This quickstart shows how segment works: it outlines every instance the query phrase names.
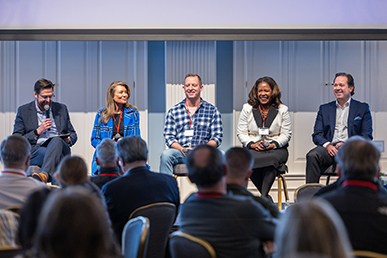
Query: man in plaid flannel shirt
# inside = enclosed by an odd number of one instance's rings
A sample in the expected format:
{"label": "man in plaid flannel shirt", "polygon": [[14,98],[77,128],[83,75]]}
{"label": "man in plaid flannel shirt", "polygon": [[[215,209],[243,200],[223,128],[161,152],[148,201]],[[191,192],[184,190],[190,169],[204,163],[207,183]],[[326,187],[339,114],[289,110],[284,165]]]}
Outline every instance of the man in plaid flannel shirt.
{"label": "man in plaid flannel shirt", "polygon": [[184,100],[177,104],[169,110],[166,119],[164,130],[164,135],[165,141],[169,149],[164,150],[160,158],[160,173],[173,175],[173,165],[184,163],[185,157],[190,150],[201,144],[207,144],[216,147],[220,146],[223,136],[223,132],[221,115],[217,108],[211,104],[203,100],[199,95],[203,89],[202,81],[199,75],[195,74],[189,74],[185,76],[185,82],[183,87],[186,97]]}

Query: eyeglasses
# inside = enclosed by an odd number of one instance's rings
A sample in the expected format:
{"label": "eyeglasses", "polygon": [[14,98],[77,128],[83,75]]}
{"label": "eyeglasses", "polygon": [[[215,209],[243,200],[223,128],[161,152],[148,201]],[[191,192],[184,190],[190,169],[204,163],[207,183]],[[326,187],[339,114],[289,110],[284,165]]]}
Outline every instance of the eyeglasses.
{"label": "eyeglasses", "polygon": [[43,96],[39,94],[40,97],[46,100],[49,99],[51,99],[55,97],[55,94],[44,96]]}

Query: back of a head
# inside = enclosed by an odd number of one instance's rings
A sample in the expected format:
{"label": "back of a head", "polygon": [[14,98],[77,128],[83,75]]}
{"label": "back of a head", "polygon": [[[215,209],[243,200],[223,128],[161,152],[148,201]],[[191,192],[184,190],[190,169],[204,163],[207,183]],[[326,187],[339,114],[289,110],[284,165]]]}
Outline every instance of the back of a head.
{"label": "back of a head", "polygon": [[225,174],[225,165],[224,158],[221,152],[217,149],[209,145],[200,145],[193,150],[193,151],[189,153],[186,159],[186,163],[188,170],[190,179],[198,186],[203,187],[210,187],[214,185],[220,181]]}
{"label": "back of a head", "polygon": [[68,258],[73,257],[78,258],[88,258],[111,257],[113,243],[112,236],[104,209],[100,201],[86,189],[75,186],[71,186],[64,189],[57,190],[50,195],[45,204],[41,213],[40,220],[38,225],[34,250],[40,257],[61,258]]}
{"label": "back of a head", "polygon": [[245,148],[237,147],[233,147],[228,150],[225,155],[226,164],[228,168],[227,178],[231,178],[240,179],[244,178],[249,170],[251,170],[254,161],[252,156],[250,152]]}
{"label": "back of a head", "polygon": [[117,156],[115,150],[115,142],[112,140],[108,138],[105,138],[97,145],[96,150],[96,157],[97,155],[99,161],[104,164],[107,163],[112,163],[116,162],[117,158]]}
{"label": "back of a head", "polygon": [[290,206],[282,216],[276,228],[275,242],[278,249],[276,254],[278,258],[295,257],[299,254],[307,254],[320,255],[335,258],[343,258],[350,257],[351,247],[346,231],[345,227],[340,217],[330,204],[322,200],[313,200],[309,202],[302,202]]}
{"label": "back of a head", "polygon": [[19,167],[26,163],[27,158],[30,153],[31,147],[29,143],[24,137],[16,135],[11,135],[13,136],[9,136],[2,141],[0,147],[0,151],[1,161],[4,167],[11,168]]}
{"label": "back of a head", "polygon": [[118,157],[122,158],[125,162],[126,163],[131,163],[137,161],[147,161],[148,150],[147,147],[146,142],[138,136],[132,135],[133,136],[128,136],[123,138],[116,143],[115,148]]}
{"label": "back of a head", "polygon": [[65,156],[67,157],[63,158],[58,167],[58,172],[59,179],[61,186],[75,185],[82,184],[88,181],[87,168],[87,166],[85,162],[81,157],[75,156]]}
{"label": "back of a head", "polygon": [[339,165],[341,169],[342,173],[346,179],[367,180],[371,181],[375,180],[378,174],[379,170],[379,166],[380,152],[372,143],[359,136],[354,136],[347,140],[347,142],[339,149],[338,153],[335,157],[336,161]]}

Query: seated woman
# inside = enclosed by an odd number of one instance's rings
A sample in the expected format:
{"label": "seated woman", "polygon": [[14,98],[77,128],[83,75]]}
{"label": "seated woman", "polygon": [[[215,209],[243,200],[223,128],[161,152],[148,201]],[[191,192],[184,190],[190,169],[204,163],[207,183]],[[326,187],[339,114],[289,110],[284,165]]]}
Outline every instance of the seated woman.
{"label": "seated woman", "polygon": [[[130,96],[130,88],[124,81],[113,81],[108,87],[106,95],[106,107],[99,110],[96,115],[91,138],[91,143],[94,148],[105,138],[114,139],[112,140],[117,141],[123,137],[134,135],[140,136],[139,121],[139,111],[136,107],[128,103]],[[94,153],[92,164],[92,175],[97,174],[98,167],[95,160],[96,154]]]}
{"label": "seated woman", "polygon": [[291,136],[291,120],[288,111],[288,107],[282,104],[281,99],[281,92],[276,82],[270,77],[262,77],[256,81],[248,96],[248,103],[244,104],[238,121],[237,134],[238,138],[244,147],[248,148],[252,154],[254,158],[253,172],[250,178],[262,195],[270,198],[268,194],[277,175],[277,171],[283,169],[279,166],[287,163],[288,153],[287,147]]}
{"label": "seated woman", "polygon": [[275,258],[317,258],[321,257],[340,258],[347,258],[351,257],[352,250],[345,227],[340,217],[330,204],[323,200],[316,200],[301,202],[290,206],[280,220],[276,228],[275,239],[275,244],[277,248]]}
{"label": "seated woman", "polygon": [[69,187],[52,192],[45,203],[41,213],[35,236],[35,243],[32,250],[34,257],[67,258],[68,257],[99,258],[122,257],[117,244],[114,240],[105,211],[100,201],[92,195],[88,190],[78,186],[69,186]]}

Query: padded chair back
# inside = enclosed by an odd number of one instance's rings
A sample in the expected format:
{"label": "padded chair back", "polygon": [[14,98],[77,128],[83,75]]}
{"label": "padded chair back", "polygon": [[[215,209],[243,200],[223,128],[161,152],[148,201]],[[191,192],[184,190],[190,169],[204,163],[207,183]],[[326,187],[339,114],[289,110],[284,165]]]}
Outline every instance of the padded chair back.
{"label": "padded chair back", "polygon": [[356,250],[353,251],[353,256],[357,258],[387,258],[387,255],[385,254],[378,253],[370,251]]}
{"label": "padded chair back", "polygon": [[18,228],[18,223],[17,219],[12,211],[0,209],[0,247],[17,247],[16,243],[16,239]]}
{"label": "padded chair back", "polygon": [[169,234],[176,217],[176,207],[174,204],[166,202],[162,202],[158,203],[155,203],[140,207],[133,211],[129,218],[130,219],[140,216],[147,217],[150,223],[150,232],[148,248],[147,247],[146,256],[148,258],[164,258]]}
{"label": "padded chair back", "polygon": [[198,258],[196,257],[205,258],[216,258],[216,254],[214,248],[206,241],[202,239],[198,238],[186,233],[180,231],[176,231],[170,235],[169,244],[169,249],[171,258]]}
{"label": "padded chair back", "polygon": [[294,201],[296,202],[309,201],[320,188],[324,187],[324,185],[316,183],[307,183],[309,184],[305,184],[297,188],[294,194]]}
{"label": "padded chair back", "polygon": [[12,258],[16,256],[21,250],[21,249],[16,247],[10,246],[2,246],[4,247],[0,247],[0,257],[3,258]]}
{"label": "padded chair back", "polygon": [[146,252],[149,239],[149,219],[145,217],[139,216],[128,221],[125,226],[123,230],[122,243],[122,253],[124,258],[143,258],[146,256]]}

